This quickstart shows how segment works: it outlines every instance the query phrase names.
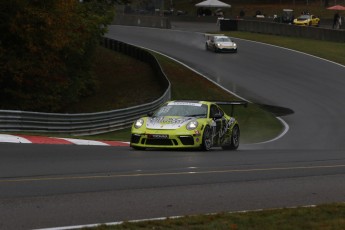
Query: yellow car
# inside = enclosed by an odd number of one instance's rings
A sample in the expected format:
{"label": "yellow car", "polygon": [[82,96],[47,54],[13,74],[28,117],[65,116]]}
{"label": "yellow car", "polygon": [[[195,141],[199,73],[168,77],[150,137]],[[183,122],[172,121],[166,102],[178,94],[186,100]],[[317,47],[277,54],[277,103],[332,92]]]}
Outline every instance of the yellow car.
{"label": "yellow car", "polygon": [[295,19],[294,19],[293,23],[294,25],[309,26],[319,26],[320,22],[320,18],[319,18],[314,15],[300,15],[300,16]]}
{"label": "yellow car", "polygon": [[139,150],[143,150],[147,148],[168,148],[172,149],[181,148],[191,148],[200,149],[206,151],[213,147],[221,147],[225,150],[235,150],[238,148],[240,139],[240,131],[238,121],[231,115],[227,115],[218,105],[228,105],[232,106],[239,105],[247,106],[247,102],[214,102],[206,101],[180,100],[178,101],[170,101],[165,103],[157,110],[135,121],[132,127],[130,146],[135,149]]}

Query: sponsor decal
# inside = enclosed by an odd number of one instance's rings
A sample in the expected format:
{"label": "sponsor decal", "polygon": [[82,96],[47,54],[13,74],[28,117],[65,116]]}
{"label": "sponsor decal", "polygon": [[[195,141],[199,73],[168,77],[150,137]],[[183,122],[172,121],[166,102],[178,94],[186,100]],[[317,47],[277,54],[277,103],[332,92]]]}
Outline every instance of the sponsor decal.
{"label": "sponsor decal", "polygon": [[170,105],[179,105],[194,106],[200,107],[203,105],[199,103],[187,102],[171,102],[167,104]]}
{"label": "sponsor decal", "polygon": [[186,117],[152,117],[154,118],[149,118],[147,122],[147,128],[152,129],[176,129],[181,127],[188,122],[194,118]]}
{"label": "sponsor decal", "polygon": [[224,138],[227,133],[227,131],[235,121],[235,119],[234,118],[230,118],[229,121],[223,120],[223,122],[226,122],[221,129],[217,132],[216,131],[216,126],[212,127],[212,142],[218,135],[218,139],[216,140],[218,143],[222,143],[224,142]]}
{"label": "sponsor decal", "polygon": [[220,138],[224,136],[225,135],[227,131],[234,122],[235,120],[234,118],[230,118],[228,122],[222,127],[224,128],[219,131],[219,136]]}
{"label": "sponsor decal", "polygon": [[148,138],[155,139],[168,139],[169,137],[169,135],[159,134],[150,134],[149,133]]}

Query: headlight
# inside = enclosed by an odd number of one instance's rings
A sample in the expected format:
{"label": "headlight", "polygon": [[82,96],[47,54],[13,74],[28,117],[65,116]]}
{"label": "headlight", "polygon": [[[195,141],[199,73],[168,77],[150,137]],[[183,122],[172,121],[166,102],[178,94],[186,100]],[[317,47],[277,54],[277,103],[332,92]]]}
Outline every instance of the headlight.
{"label": "headlight", "polygon": [[139,119],[135,121],[134,126],[137,130],[139,128],[144,124],[144,120],[143,119]]}
{"label": "headlight", "polygon": [[198,122],[196,121],[192,121],[188,123],[186,127],[188,131],[189,130],[193,130],[197,128],[198,124]]}
{"label": "headlight", "polygon": [[222,45],[219,43],[217,43],[216,46],[220,47]]}
{"label": "headlight", "polygon": [[238,45],[235,43],[233,43],[233,46],[236,47]]}

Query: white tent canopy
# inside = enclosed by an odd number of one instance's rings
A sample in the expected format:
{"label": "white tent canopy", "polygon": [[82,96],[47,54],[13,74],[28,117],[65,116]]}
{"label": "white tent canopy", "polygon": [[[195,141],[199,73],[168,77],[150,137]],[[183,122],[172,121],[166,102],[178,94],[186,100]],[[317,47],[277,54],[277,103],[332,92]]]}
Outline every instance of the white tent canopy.
{"label": "white tent canopy", "polygon": [[223,8],[229,8],[232,6],[230,5],[225,3],[217,0],[207,0],[202,2],[201,2],[195,5],[197,7],[206,7]]}

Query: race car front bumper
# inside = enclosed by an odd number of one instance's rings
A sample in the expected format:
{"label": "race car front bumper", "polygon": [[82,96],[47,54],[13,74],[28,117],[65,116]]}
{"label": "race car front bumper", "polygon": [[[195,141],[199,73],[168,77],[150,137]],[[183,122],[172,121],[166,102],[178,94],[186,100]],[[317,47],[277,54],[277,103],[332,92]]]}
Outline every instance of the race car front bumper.
{"label": "race car front bumper", "polygon": [[201,135],[199,134],[167,134],[163,133],[157,134],[158,133],[154,134],[147,133],[143,134],[137,133],[133,133],[131,136],[130,146],[132,147],[151,148],[195,148],[200,147],[202,141],[201,139]]}

